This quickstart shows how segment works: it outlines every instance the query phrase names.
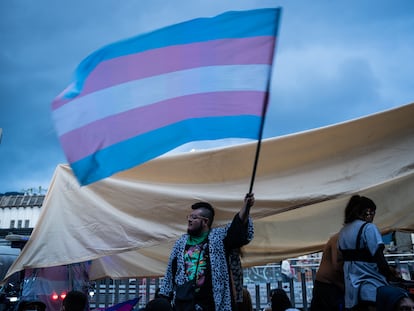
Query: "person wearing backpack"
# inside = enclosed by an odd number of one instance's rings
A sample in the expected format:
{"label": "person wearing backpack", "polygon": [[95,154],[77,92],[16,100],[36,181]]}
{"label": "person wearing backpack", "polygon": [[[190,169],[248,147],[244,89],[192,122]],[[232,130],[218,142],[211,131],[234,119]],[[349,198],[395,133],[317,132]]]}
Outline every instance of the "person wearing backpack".
{"label": "person wearing backpack", "polygon": [[376,225],[372,223],[376,212],[376,204],[369,198],[358,195],[353,195],[349,201],[345,209],[345,216],[344,225],[339,233],[338,246],[343,258],[344,281],[345,285],[345,307],[350,310],[364,310],[375,311],[377,288],[388,285],[390,280],[395,280],[383,253],[384,245],[381,234]]}

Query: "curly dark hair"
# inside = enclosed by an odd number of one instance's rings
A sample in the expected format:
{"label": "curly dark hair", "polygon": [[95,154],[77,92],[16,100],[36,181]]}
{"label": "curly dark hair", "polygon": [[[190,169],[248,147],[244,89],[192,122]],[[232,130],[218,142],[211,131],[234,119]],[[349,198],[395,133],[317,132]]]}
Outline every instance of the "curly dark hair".
{"label": "curly dark hair", "polygon": [[345,213],[344,224],[347,224],[357,219],[360,219],[361,215],[364,214],[365,211],[369,209],[374,211],[376,210],[376,206],[374,202],[370,199],[364,196],[357,195],[353,195],[350,199],[345,209]]}

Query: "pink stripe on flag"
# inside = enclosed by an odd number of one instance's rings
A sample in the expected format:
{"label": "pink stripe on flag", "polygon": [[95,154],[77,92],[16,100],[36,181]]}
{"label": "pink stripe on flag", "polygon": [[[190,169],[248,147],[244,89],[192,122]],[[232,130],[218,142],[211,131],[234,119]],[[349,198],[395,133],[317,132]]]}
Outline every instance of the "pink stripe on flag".
{"label": "pink stripe on flag", "polygon": [[[265,92],[251,91],[243,91],[241,92],[221,92],[205,93],[185,96],[168,100],[151,105],[138,108],[99,120],[65,134],[60,137],[61,143],[69,162],[72,163],[81,159],[97,151],[122,141],[153,130],[159,128],[184,120],[193,118],[213,116],[252,115],[260,116],[262,112],[262,106],[251,104],[264,101]],[[217,103],[224,103],[218,106]]]}
{"label": "pink stripe on flag", "polygon": [[[238,39],[226,39],[172,46],[129,55],[102,62],[93,70],[86,80],[83,90],[77,97],[83,96],[90,93],[116,85],[152,76],[164,74],[170,72],[206,66],[223,65],[256,64],[272,64],[273,46],[276,37],[270,36],[263,36],[257,37]],[[61,95],[52,102],[52,110],[55,110],[70,101]]]}

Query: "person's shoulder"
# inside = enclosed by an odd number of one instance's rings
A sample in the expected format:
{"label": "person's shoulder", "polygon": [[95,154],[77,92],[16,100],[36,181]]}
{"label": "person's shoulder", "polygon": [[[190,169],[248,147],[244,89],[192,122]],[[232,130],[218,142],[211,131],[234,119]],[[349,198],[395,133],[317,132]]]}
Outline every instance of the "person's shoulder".
{"label": "person's shoulder", "polygon": [[365,227],[364,231],[368,233],[376,234],[380,234],[378,227],[373,223],[367,223],[365,226]]}
{"label": "person's shoulder", "polygon": [[208,238],[210,242],[213,241],[215,241],[223,239],[226,234],[228,226],[226,227],[215,227],[211,229],[208,235]]}
{"label": "person's shoulder", "polygon": [[340,233],[339,231],[337,232],[329,237],[329,238],[327,242],[327,244],[332,243],[337,243],[337,242],[339,238],[339,233]]}
{"label": "person's shoulder", "polygon": [[364,223],[365,222],[359,219],[357,219],[353,221],[345,224],[343,226],[339,232],[339,239],[345,235],[349,235],[354,233],[354,232],[359,230],[359,229]]}
{"label": "person's shoulder", "polygon": [[329,240],[333,240],[338,239],[340,231],[338,231],[330,235]]}
{"label": "person's shoulder", "polygon": [[186,241],[187,241],[187,240],[189,236],[188,234],[183,234],[176,240],[176,244],[182,242],[183,240]]}
{"label": "person's shoulder", "polygon": [[176,249],[183,245],[185,245],[186,242],[188,238],[188,234],[184,234],[182,235],[178,238],[176,240],[174,243],[173,249]]}
{"label": "person's shoulder", "polygon": [[369,223],[364,221],[360,219],[357,219],[349,223],[344,226],[345,227],[349,228],[350,231],[355,232],[359,230],[363,226],[365,227],[370,224]]}

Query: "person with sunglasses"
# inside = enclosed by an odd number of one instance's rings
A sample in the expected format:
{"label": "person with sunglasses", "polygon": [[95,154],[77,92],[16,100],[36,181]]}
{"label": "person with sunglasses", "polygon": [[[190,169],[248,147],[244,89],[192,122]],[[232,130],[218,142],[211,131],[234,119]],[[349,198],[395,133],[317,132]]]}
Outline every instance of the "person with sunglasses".
{"label": "person with sunglasses", "polygon": [[[253,222],[249,216],[249,212],[254,203],[254,195],[250,193],[245,196],[244,203],[240,210],[234,217],[232,222],[223,227],[213,227],[215,212],[213,206],[207,202],[197,202],[191,206],[192,211],[187,217],[187,234],[182,235],[175,243],[171,252],[163,283],[160,289],[160,295],[167,298],[173,302],[175,310],[180,311],[184,310],[213,311],[228,311],[235,310],[237,300],[234,288],[243,288],[236,282],[242,280],[242,272],[239,254],[240,248],[250,242],[253,238]],[[238,265],[234,265],[234,261],[238,261]]]}

